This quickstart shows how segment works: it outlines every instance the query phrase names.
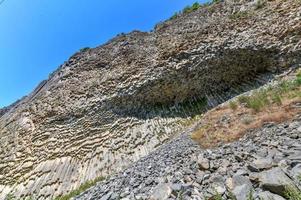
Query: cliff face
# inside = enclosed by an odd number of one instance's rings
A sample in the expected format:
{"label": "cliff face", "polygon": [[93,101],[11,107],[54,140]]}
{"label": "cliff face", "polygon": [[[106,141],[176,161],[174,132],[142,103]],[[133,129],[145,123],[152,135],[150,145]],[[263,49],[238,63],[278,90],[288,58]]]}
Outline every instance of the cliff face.
{"label": "cliff face", "polygon": [[301,42],[301,4],[294,0],[269,1],[259,7],[257,2],[241,1],[235,2],[227,1],[211,5],[160,24],[151,32],[147,33],[135,31],[129,34],[118,36],[102,46],[76,53],[45,81],[40,84],[36,90],[3,115],[0,120],[0,200],[10,192],[18,197],[35,196],[44,199],[63,194],[77,187],[82,183],[100,176],[105,176],[119,171],[148,153],[183,129],[205,110],[225,101],[235,95],[263,84],[279,71],[300,64]]}

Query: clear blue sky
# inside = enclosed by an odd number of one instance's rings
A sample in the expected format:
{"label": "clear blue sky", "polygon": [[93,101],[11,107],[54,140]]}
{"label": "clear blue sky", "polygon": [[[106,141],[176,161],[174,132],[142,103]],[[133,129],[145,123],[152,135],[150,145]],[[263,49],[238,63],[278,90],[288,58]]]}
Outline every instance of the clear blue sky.
{"label": "clear blue sky", "polygon": [[[157,22],[162,21],[168,18],[176,11],[180,10],[187,5],[191,4],[197,0],[150,0],[146,1],[142,0],[5,0],[0,6],[0,107],[8,105],[16,100],[29,93],[36,87],[39,82],[47,78],[49,74],[70,57],[75,52],[84,47],[94,47],[100,45],[121,32],[129,32],[135,29],[146,31],[151,30]],[[198,2],[204,2],[207,0],[201,0]]]}

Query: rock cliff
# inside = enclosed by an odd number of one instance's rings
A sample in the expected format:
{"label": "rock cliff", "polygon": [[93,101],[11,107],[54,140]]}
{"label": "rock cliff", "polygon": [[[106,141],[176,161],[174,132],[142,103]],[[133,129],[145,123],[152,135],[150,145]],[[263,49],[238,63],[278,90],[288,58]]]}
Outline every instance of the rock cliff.
{"label": "rock cliff", "polygon": [[122,34],[103,45],[93,49],[86,49],[75,54],[44,81],[30,94],[10,109],[0,114],[0,199],[4,199],[9,192],[20,198],[31,196],[41,199],[49,199],[69,192],[88,180],[118,172],[149,153],[168,140],[174,137],[192,123],[204,111],[219,104],[240,93],[257,87],[272,79],[274,75],[285,69],[298,66],[301,62],[301,3],[296,0],[284,0],[267,1],[260,7],[257,1],[232,1],[228,0],[200,8],[193,12],[181,14],[177,18],[158,24],[152,32],[135,31],[128,34]]}

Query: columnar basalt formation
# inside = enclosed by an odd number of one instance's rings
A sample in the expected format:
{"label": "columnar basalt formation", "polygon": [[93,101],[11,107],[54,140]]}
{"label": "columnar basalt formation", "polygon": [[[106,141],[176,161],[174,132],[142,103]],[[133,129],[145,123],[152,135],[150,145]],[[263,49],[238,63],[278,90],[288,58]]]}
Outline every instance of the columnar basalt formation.
{"label": "columnar basalt formation", "polygon": [[270,80],[277,72],[300,64],[301,32],[301,4],[294,0],[268,1],[262,8],[257,8],[253,1],[231,1],[227,0],[181,15],[176,18],[157,25],[153,31],[147,33],[136,31],[118,36],[102,46],[92,49],[86,49],[75,54],[44,81],[29,95],[4,114],[0,119],[0,200],[10,193],[20,198],[27,196],[43,199],[47,199],[64,194],[78,187],[80,184],[99,176],[105,176],[119,171],[148,153],[178,133],[197,116],[206,110],[242,92],[259,86]]}

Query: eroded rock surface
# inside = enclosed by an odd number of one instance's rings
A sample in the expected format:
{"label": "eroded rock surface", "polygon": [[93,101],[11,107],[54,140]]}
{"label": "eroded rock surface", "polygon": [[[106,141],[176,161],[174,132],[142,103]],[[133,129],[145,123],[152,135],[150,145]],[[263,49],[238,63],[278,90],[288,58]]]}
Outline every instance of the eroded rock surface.
{"label": "eroded rock surface", "polygon": [[[42,82],[34,91],[15,106],[5,111],[0,110],[0,200],[10,193],[21,199],[27,196],[43,199],[48,199],[66,193],[87,181],[99,176],[106,176],[119,171],[151,152],[164,142],[183,130],[187,125],[193,122],[193,118],[208,109],[242,92],[261,85],[270,80],[272,74],[287,68],[300,64],[300,48],[301,6],[299,2],[294,0],[267,2],[265,6],[259,9],[251,5],[249,1],[239,1],[235,3],[230,0],[206,7],[160,24],[151,32],[147,33],[136,31],[118,36],[102,46],[77,53],[55,71],[48,80]],[[243,17],[239,17],[241,12],[248,13]],[[192,145],[190,141],[184,140],[188,146]],[[294,160],[299,160],[296,154]]]}

